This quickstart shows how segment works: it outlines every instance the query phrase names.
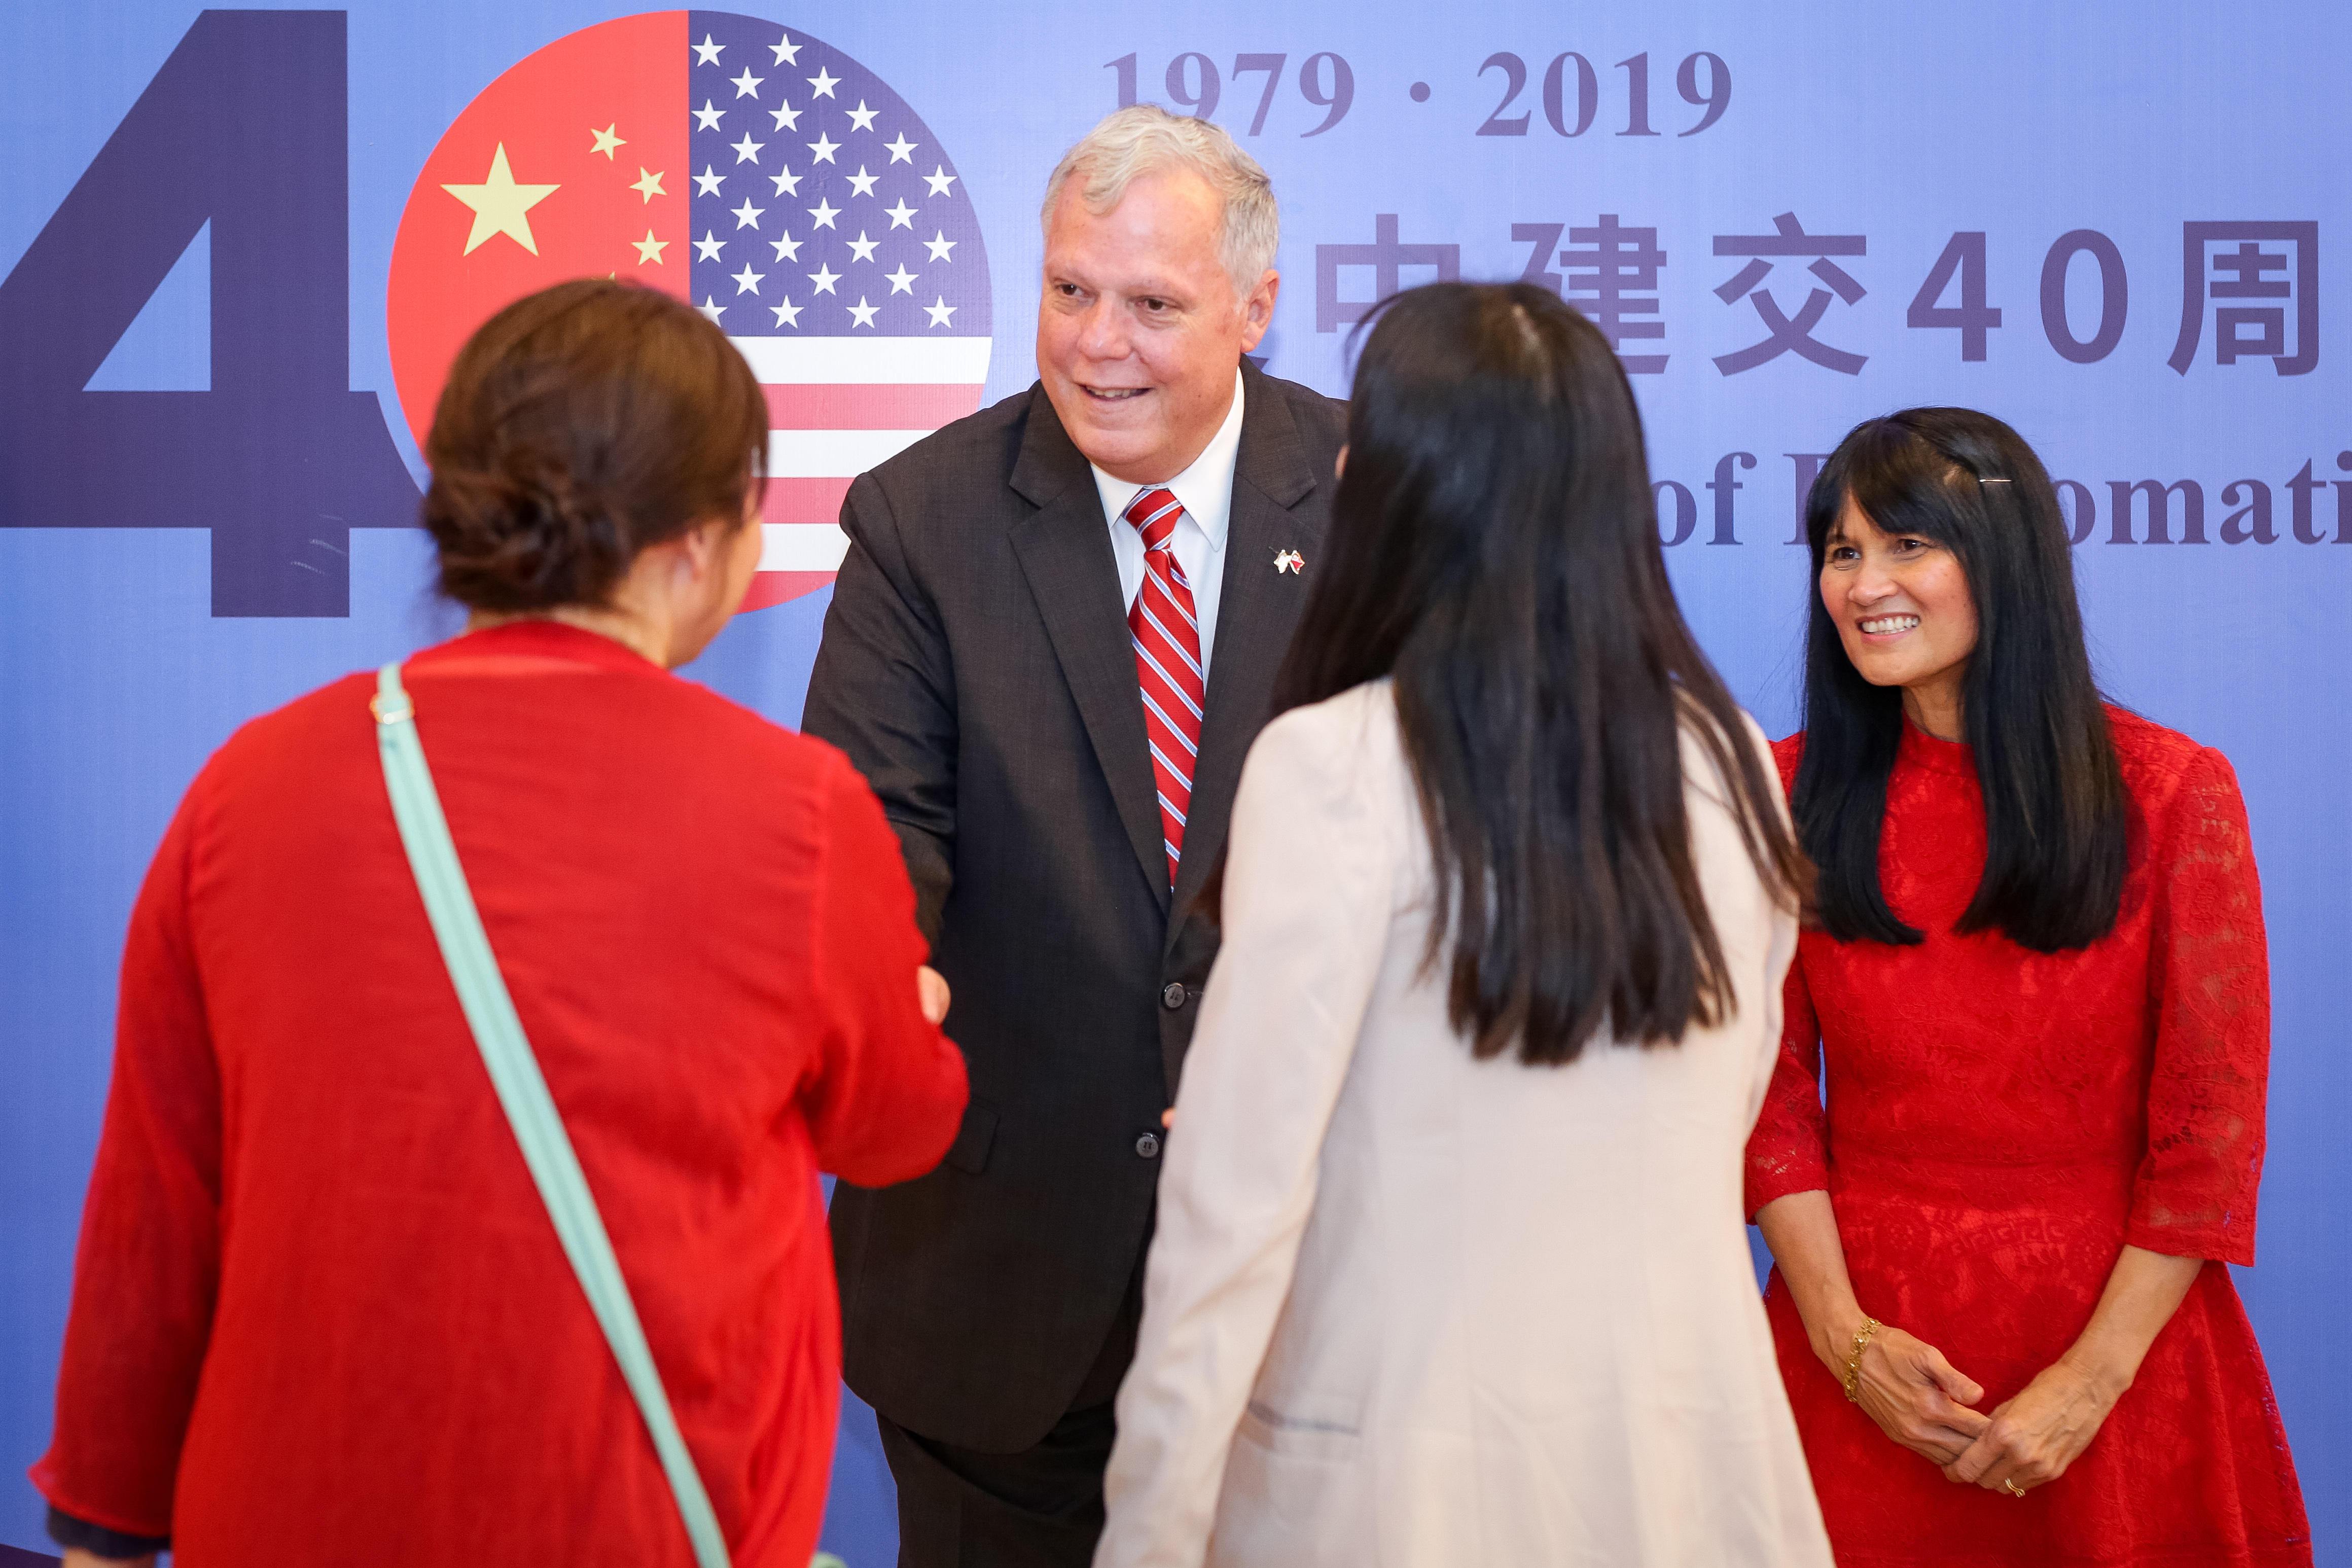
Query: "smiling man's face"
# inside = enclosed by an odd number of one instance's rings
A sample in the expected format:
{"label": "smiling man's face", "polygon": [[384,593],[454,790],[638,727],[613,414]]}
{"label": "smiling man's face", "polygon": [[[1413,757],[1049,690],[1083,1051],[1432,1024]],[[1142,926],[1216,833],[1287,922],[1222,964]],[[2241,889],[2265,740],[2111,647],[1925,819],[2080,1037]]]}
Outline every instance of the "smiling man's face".
{"label": "smiling man's face", "polygon": [[1042,384],[1075,444],[1088,459],[1118,479],[1138,484],[1162,483],[1184,470],[1212,439],[1230,408],[1239,358],[1260,342],[1271,319],[1279,277],[1269,269],[1246,294],[1237,291],[1220,258],[1221,198],[1205,180],[1185,169],[1139,175],[1110,212],[1093,214],[1082,201],[1083,171],[1069,177],[1047,231],[1036,353]]}

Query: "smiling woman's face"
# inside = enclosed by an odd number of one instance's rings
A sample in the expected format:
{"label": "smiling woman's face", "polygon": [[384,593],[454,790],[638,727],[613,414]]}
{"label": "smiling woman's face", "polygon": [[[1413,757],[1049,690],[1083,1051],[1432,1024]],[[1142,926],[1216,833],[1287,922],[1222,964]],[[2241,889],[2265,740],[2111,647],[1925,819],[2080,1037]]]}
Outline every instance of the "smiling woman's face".
{"label": "smiling woman's face", "polygon": [[1969,586],[1960,563],[1948,547],[1917,534],[1889,534],[1878,529],[1848,495],[1826,541],[1820,586],[1823,605],[1837,628],[1845,652],[1859,673],[1873,685],[1904,688],[1914,721],[1946,738],[1956,738],[1960,681],[1979,637],[1979,623]]}

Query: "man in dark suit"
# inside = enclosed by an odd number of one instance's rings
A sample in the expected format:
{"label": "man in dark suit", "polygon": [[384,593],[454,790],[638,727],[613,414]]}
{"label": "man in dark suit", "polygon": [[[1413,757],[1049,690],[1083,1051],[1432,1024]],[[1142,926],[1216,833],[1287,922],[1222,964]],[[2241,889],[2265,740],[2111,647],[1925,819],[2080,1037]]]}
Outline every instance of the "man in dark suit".
{"label": "man in dark suit", "polygon": [[1132,1352],[1163,1129],[1218,935],[1190,904],[1217,860],[1244,756],[1260,726],[1325,535],[1346,406],[1245,363],[1273,315],[1276,217],[1265,172],[1220,129],[1148,107],[1118,111],[1068,153],[1048,184],[1037,385],[924,440],[854,483],[841,516],[850,540],[806,701],[805,729],[843,747],[876,788],[901,840],[936,967],[953,987],[950,1028],[967,1054],[973,1098],[955,1144],[934,1174],[883,1191],[838,1186],[833,1206],[848,1383],[875,1407],[899,1493],[903,1565],[1087,1564],[1100,1529],[1113,1397]]}

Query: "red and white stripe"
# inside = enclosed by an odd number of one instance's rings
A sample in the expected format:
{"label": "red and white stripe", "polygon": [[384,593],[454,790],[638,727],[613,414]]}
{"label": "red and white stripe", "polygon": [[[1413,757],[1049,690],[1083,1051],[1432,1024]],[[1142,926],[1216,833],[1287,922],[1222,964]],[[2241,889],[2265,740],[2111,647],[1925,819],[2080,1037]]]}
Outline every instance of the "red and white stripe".
{"label": "red and white stripe", "polygon": [[758,575],[741,607],[747,612],[797,597],[831,584],[848,546],[836,521],[850,481],[951,421],[977,411],[985,383],[992,340],[985,337],[740,337],[732,339],[765,390],[772,426],[762,512],[765,535]]}
{"label": "red and white stripe", "polygon": [[1193,595],[1170,544],[1183,509],[1172,492],[1163,488],[1150,488],[1137,495],[1122,516],[1139,531],[1146,550],[1144,579],[1128,617],[1134,647],[1171,887],[1178,874],[1205,702],[1205,677]]}

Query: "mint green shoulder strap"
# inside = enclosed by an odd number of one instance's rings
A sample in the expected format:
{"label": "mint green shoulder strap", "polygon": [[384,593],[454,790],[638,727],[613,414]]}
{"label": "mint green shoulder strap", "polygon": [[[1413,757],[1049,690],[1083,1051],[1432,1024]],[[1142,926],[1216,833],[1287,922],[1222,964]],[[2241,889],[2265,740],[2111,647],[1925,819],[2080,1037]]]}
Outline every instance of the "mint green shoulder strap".
{"label": "mint green shoulder strap", "polygon": [[415,708],[402,687],[397,663],[379,670],[379,692],[373,702],[383,768],[398,828],[444,960],[497,1093],[562,1242],[642,1414],[677,1500],[699,1568],[727,1568],[729,1553],[714,1511],[678,1429],[605,1228],[496,963],[449,834],[415,722]]}

